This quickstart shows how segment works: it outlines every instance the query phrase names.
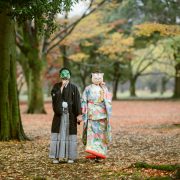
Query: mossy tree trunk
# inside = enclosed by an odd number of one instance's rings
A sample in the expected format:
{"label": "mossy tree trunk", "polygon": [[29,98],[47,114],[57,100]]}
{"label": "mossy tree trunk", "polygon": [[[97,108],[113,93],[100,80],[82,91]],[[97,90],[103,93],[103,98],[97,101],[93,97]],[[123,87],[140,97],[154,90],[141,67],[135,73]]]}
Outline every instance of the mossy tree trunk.
{"label": "mossy tree trunk", "polygon": [[29,65],[28,60],[24,55],[25,54],[21,53],[17,55],[19,56],[18,57],[17,60],[21,66],[22,68],[23,73],[27,87],[27,92],[29,89],[29,85],[30,73],[30,69]]}
{"label": "mossy tree trunk", "polygon": [[43,85],[43,66],[42,61],[37,59],[37,60],[33,62],[33,66],[35,66],[31,68],[29,76],[29,81],[28,100],[28,109],[27,113],[45,113],[44,105],[43,88],[42,89]]}
{"label": "mossy tree trunk", "polygon": [[22,140],[28,139],[27,138],[23,130],[20,114],[19,104],[18,97],[16,79],[16,53],[15,38],[14,23],[12,19],[7,15],[8,9],[5,9],[1,11],[0,16],[0,24],[4,26],[0,26],[0,62],[1,66],[0,71],[0,122],[0,140],[4,141],[13,139]]}
{"label": "mossy tree trunk", "polygon": [[[41,113],[45,113],[44,103],[43,90],[43,84],[44,66],[45,62],[40,49],[39,44],[40,40],[39,39],[38,32],[36,28],[36,26],[32,28],[32,22],[27,20],[24,24],[23,29],[23,35],[24,45],[23,47],[19,46],[21,50],[21,51],[27,59],[27,64],[23,65],[23,71],[24,71],[27,83],[28,91],[28,108],[27,113],[31,113],[32,114],[37,113],[37,114]],[[29,68],[27,74],[27,67]]]}

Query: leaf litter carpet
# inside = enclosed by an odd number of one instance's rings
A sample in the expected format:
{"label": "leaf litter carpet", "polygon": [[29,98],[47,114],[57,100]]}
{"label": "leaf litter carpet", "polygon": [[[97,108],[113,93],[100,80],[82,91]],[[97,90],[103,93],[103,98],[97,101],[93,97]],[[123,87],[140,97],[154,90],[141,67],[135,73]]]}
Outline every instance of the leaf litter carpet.
{"label": "leaf litter carpet", "polygon": [[137,162],[144,162],[157,165],[166,164],[175,165],[180,163],[180,101],[113,101],[113,115],[111,119],[112,129],[112,135],[113,139],[109,146],[108,154],[108,158],[98,163],[85,159],[84,147],[81,141],[82,123],[78,128],[78,148],[79,156],[77,162],[73,164],[62,163],[60,164],[52,164],[51,159],[48,158],[49,144],[51,124],[53,115],[51,103],[46,103],[45,106],[47,114],[38,114],[34,115],[25,113],[27,107],[25,103],[21,105],[21,116],[25,132],[32,141],[20,142],[16,141],[4,142],[0,142],[0,180],[17,179],[17,180],[36,179],[78,179],[146,179],[154,177],[174,177],[174,171],[169,171],[153,169],[136,168],[132,165]]}

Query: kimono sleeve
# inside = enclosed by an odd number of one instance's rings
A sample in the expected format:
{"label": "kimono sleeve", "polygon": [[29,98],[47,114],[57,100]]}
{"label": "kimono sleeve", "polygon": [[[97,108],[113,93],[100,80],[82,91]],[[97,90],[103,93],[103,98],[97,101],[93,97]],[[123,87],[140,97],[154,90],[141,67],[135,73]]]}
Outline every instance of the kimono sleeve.
{"label": "kimono sleeve", "polygon": [[81,102],[82,114],[82,118],[84,122],[87,122],[88,116],[87,112],[88,114],[87,110],[88,112],[88,89],[86,88],[83,93],[82,96]]}
{"label": "kimono sleeve", "polygon": [[55,84],[51,91],[52,100],[52,104],[53,110],[56,115],[61,115],[62,114],[61,111],[61,105],[60,107],[61,99],[61,95],[60,90],[57,84]]}
{"label": "kimono sleeve", "polygon": [[104,98],[104,100],[105,104],[108,117],[109,119],[111,117],[112,113],[112,93],[110,92],[109,91],[107,87],[105,85],[103,88],[105,93]]}

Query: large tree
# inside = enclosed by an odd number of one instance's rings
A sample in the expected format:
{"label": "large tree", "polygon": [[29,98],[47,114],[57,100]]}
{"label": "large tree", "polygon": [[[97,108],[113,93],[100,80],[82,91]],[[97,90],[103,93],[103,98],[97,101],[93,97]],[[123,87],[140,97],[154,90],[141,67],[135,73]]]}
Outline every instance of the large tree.
{"label": "large tree", "polygon": [[0,79],[0,130],[0,140],[18,139],[22,140],[26,139],[26,137],[23,130],[21,121],[20,116],[17,93],[16,82],[16,53],[14,27],[14,23],[12,19],[7,15],[8,11],[8,9],[4,9],[0,14],[0,24],[3,24],[3,26],[0,26],[0,55],[1,63],[0,61],[1,66],[0,71],[1,76]]}
{"label": "large tree", "polygon": [[[153,22],[171,25],[178,24],[179,24],[179,17],[180,19],[179,13],[180,1],[176,0],[160,0],[156,1],[148,0],[127,0],[120,3],[122,1],[117,0],[112,2],[112,3],[114,7],[113,11],[109,11],[109,9],[106,13],[107,15],[105,18],[105,22],[117,22],[116,25],[116,31],[123,31],[125,35],[126,34],[132,34],[133,29],[134,25],[139,24],[141,24],[148,21],[149,22]],[[135,37],[135,39],[134,48],[137,50],[148,46],[150,41],[154,44],[160,39],[160,38],[159,34],[155,33],[151,37],[147,38],[147,32],[146,35],[139,38]],[[135,74],[131,76],[130,80],[130,84],[132,85],[130,89],[132,95],[135,95],[135,81],[139,75],[139,72],[137,75]],[[177,93],[180,86],[179,84],[180,82],[178,78],[179,67],[177,63],[176,68],[177,74],[175,77],[175,87],[174,96],[177,97]],[[146,29],[152,29],[151,25]],[[122,22],[123,19],[125,23],[119,23],[118,25],[118,22]],[[175,46],[175,52],[177,52],[177,48]],[[175,58],[177,59],[177,54],[175,54]],[[134,67],[130,66],[129,65],[130,69]],[[157,28],[158,33],[160,29]]]}
{"label": "large tree", "polygon": [[[180,75],[179,77],[180,69],[180,60],[179,56],[180,48],[179,44],[180,40],[180,26],[176,25],[170,25],[154,23],[143,23],[145,24],[137,25],[136,28],[137,28],[136,35],[142,38],[149,39],[153,39],[154,43],[155,42],[161,39],[170,39],[166,45],[165,49],[166,48],[171,47],[173,54],[173,60],[175,63],[175,77],[174,75],[175,80],[174,93],[173,97],[178,98],[180,97]],[[156,38],[150,38],[154,36],[156,37]],[[172,61],[172,59],[169,60]]]}
{"label": "large tree", "polygon": [[122,76],[129,76],[129,72],[127,73],[124,71],[128,71],[127,65],[128,66],[131,62],[133,54],[132,56],[133,49],[132,48],[134,44],[134,40],[133,37],[129,36],[128,37],[126,36],[122,33],[115,32],[108,35],[107,38],[102,41],[98,51],[103,54],[103,55],[108,57],[112,64],[112,68],[113,72],[111,72],[112,76],[111,75],[111,80],[113,83],[113,99],[117,99],[117,95],[118,87],[120,80],[123,81],[124,81],[124,77]]}
{"label": "large tree", "polygon": [[[47,60],[47,56],[49,56],[53,50],[58,48],[63,58],[63,62],[62,66],[68,66],[67,49],[68,49],[66,45],[61,43],[62,41],[70,35],[81,20],[88,16],[105,3],[105,0],[98,1],[98,3],[95,3],[94,0],[90,0],[86,10],[84,12],[80,17],[69,20],[68,17],[68,11],[65,12],[64,18],[60,18],[56,18],[56,11],[54,11],[48,16],[44,19],[44,27],[42,31],[42,26],[39,26],[38,16],[35,16],[34,19],[27,20],[22,24],[22,28],[17,28],[16,33],[16,42],[19,48],[26,58],[27,60],[23,62],[20,58],[20,63],[23,67],[24,75],[26,76],[28,91],[28,108],[27,113],[45,113],[44,107],[43,92],[43,81],[44,73],[46,68]],[[53,22],[56,22],[56,30],[53,35],[50,36],[49,34],[55,27]],[[43,16],[43,10],[40,15]],[[39,29],[41,30],[41,34],[39,34]],[[63,19],[63,23],[61,20]]]}
{"label": "large tree", "polygon": [[20,114],[19,105],[17,94],[16,79],[16,54],[15,31],[15,18],[20,24],[28,19],[37,19],[37,23],[39,28],[39,33],[43,29],[44,18],[52,14],[49,12],[57,12],[68,11],[73,2],[76,2],[70,0],[66,1],[56,0],[58,1],[39,0],[33,1],[35,0],[18,0],[20,1],[10,0],[12,1],[1,0],[0,5],[0,48],[0,67],[1,65],[0,72],[1,75],[0,80],[0,88],[1,86],[0,95],[0,140],[8,140],[12,139],[25,140],[26,138],[22,126]]}

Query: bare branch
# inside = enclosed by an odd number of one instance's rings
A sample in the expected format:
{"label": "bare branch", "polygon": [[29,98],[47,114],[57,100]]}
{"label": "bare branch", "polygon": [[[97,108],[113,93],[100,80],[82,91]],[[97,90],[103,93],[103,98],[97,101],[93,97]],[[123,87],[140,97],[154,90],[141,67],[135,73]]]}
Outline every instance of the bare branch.
{"label": "bare branch", "polygon": [[155,75],[166,75],[171,78],[176,77],[171,75],[170,75],[166,72],[149,72],[151,73],[146,73],[139,75],[142,76]]}
{"label": "bare branch", "polygon": [[16,41],[18,41],[18,43],[22,43],[23,42],[23,38],[16,30]]}
{"label": "bare branch", "polygon": [[[82,19],[88,16],[98,9],[100,7],[107,1],[105,0],[104,0],[100,3],[93,9],[88,13],[87,13],[92,5],[93,0],[90,4],[89,7],[78,20],[73,23],[56,35],[49,44],[51,43],[58,38],[60,38],[56,43],[50,46],[47,50],[47,52],[44,52],[47,54],[61,42],[70,34]],[[63,32],[64,34],[62,37]]]}
{"label": "bare branch", "polygon": [[170,63],[157,60],[156,61],[157,63],[166,65],[171,66],[172,66],[174,65]]}
{"label": "bare branch", "polygon": [[16,44],[19,48],[22,53],[26,56],[29,50],[28,51],[28,47],[27,49],[23,44],[24,43],[20,43],[17,39],[16,37]]}
{"label": "bare branch", "polygon": [[138,76],[144,71],[151,65],[154,63],[154,59],[148,63],[145,67],[140,70],[142,71],[137,72],[135,76]]}
{"label": "bare branch", "polygon": [[155,48],[152,48],[154,49],[150,49],[152,50],[145,55],[144,56],[144,57],[139,64],[136,70],[137,73],[140,69],[143,62],[144,64],[144,60],[148,58],[147,57],[151,54],[153,53],[151,52],[153,52]]}
{"label": "bare branch", "polygon": [[163,53],[164,52],[162,52],[159,57],[157,57],[153,59],[151,60],[153,61],[151,61],[142,69],[138,72],[137,73],[136,75],[139,75],[144,71],[158,59],[160,58]]}
{"label": "bare branch", "polygon": [[91,0],[91,4],[90,2],[89,6],[80,18],[73,23],[71,24],[61,31],[51,39],[51,42],[47,42],[50,44],[51,43],[59,37],[69,29],[70,29],[78,22],[85,17],[85,16],[92,6],[94,0]]}
{"label": "bare branch", "polygon": [[159,57],[152,59],[152,61],[151,61],[146,65],[148,66],[146,66],[142,69],[140,71],[141,66],[145,59],[147,59],[150,54],[152,54],[155,49],[154,47],[152,50],[151,48],[151,51],[146,54],[139,64],[136,70],[136,75],[134,76],[138,76],[140,74],[147,68],[155,62],[155,59],[157,63],[158,60],[157,59],[161,57],[161,56],[164,52],[165,49],[163,47],[163,50]]}

